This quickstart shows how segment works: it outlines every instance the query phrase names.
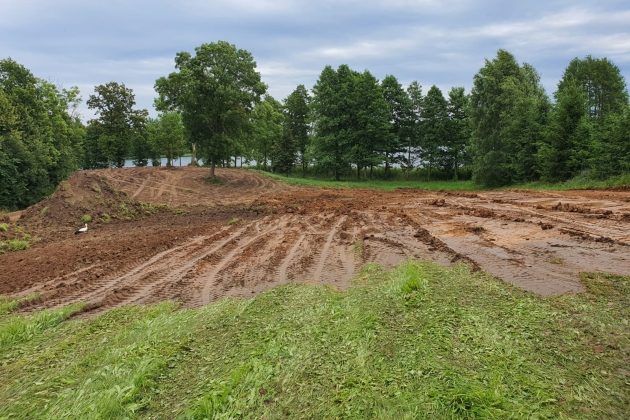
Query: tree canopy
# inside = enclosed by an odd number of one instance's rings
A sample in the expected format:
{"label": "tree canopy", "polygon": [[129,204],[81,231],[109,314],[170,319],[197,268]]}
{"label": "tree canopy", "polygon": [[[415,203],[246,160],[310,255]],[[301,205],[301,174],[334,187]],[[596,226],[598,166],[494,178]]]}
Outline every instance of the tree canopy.
{"label": "tree canopy", "polygon": [[175,58],[176,71],[156,81],[155,88],[159,96],[155,106],[160,110],[176,110],[181,112],[184,125],[192,141],[197,144],[202,155],[211,166],[211,176],[214,177],[214,167],[229,154],[231,146],[238,138],[249,121],[249,116],[255,105],[266,91],[266,85],[262,82],[254,60],[250,53],[224,41],[213,43],[206,43],[196,48],[194,56],[188,52],[179,52]]}

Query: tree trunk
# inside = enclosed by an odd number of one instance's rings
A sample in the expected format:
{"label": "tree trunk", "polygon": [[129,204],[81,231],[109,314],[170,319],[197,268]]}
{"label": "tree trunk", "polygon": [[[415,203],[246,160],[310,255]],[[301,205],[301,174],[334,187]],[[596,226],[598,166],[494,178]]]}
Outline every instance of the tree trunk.
{"label": "tree trunk", "polygon": [[359,165],[357,165],[357,180],[360,180],[361,178],[361,169]]}
{"label": "tree trunk", "polygon": [[213,158],[211,161],[210,173],[210,177],[213,181],[215,178],[215,161]]}
{"label": "tree trunk", "polygon": [[191,162],[191,166],[199,166],[197,165],[196,152],[196,143],[192,143],[192,151]]}

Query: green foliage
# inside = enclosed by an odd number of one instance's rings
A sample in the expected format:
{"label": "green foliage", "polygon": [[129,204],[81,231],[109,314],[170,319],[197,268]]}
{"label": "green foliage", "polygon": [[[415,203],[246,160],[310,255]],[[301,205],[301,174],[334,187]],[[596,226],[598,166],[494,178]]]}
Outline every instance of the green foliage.
{"label": "green foliage", "polygon": [[487,62],[474,77],[474,85],[471,95],[472,149],[474,161],[474,179],[483,186],[494,187],[508,184],[513,182],[537,179],[536,144],[541,138],[548,106],[548,101],[535,70],[527,64],[520,66],[509,52],[500,49],[495,59]]}
{"label": "green foliage", "polygon": [[[284,117],[281,104],[272,97],[267,94],[263,100],[255,106],[251,116],[253,148],[253,157],[256,159],[258,166],[268,170],[269,160],[272,160],[272,166],[277,167],[290,169],[295,158],[294,153],[295,150],[291,143],[286,141],[287,137],[283,135],[283,129]],[[283,145],[289,146],[283,151]],[[286,170],[281,170],[281,172],[286,172]]]}
{"label": "green foliage", "polygon": [[149,143],[151,147],[152,155],[154,161],[158,161],[161,156],[165,156],[167,160],[167,167],[172,166],[174,160],[185,154],[186,144],[185,130],[180,113],[167,111],[160,114],[157,119],[149,122],[148,131]]}
{"label": "green foliage", "polygon": [[619,68],[607,58],[598,59],[589,56],[583,59],[575,58],[568,65],[558,86],[558,93],[566,88],[571,89],[574,84],[581,89],[585,97],[585,110],[591,118],[600,119],[612,113],[620,113],[628,104],[628,94],[625,82]]}
{"label": "green foliage", "polygon": [[171,303],[148,306],[127,306],[81,320],[66,320],[77,308],[24,315],[0,315],[0,399],[1,417],[58,418],[230,418],[234,417],[257,418],[299,417],[316,418],[510,418],[622,418],[628,407],[626,363],[629,278],[597,274],[582,276],[588,293],[543,299],[517,290],[482,273],[473,273],[463,265],[447,268],[427,263],[407,262],[389,273],[374,264],[365,267],[349,290],[341,292],[328,287],[291,284],[268,291],[252,299],[226,299],[199,309],[178,309]]}
{"label": "green foliage", "polygon": [[454,180],[458,180],[460,167],[469,163],[469,157],[467,152],[467,148],[470,138],[469,98],[463,87],[454,87],[449,92],[448,104],[447,106],[448,116],[445,154],[443,164],[452,171]]}
{"label": "green foliage", "polygon": [[159,95],[156,105],[159,110],[176,110],[181,112],[183,122],[193,144],[197,144],[206,161],[211,167],[211,176],[214,177],[214,166],[235,150],[235,144],[248,123],[250,112],[266,91],[266,87],[256,69],[256,63],[250,53],[224,41],[215,43],[203,44],[196,48],[194,56],[187,52],[181,52],[176,55],[175,61],[176,71],[156,81],[155,88]]}
{"label": "green foliage", "polygon": [[308,164],[307,152],[310,144],[310,138],[309,134],[310,128],[310,111],[309,107],[310,99],[308,92],[304,85],[298,85],[296,89],[286,98],[284,106],[285,119],[284,136],[286,136],[286,141],[291,147],[291,153],[286,153],[286,157],[291,157],[294,149],[298,154],[299,162],[302,168],[302,175],[305,175]]}
{"label": "green foliage", "polygon": [[422,154],[422,158],[428,167],[427,180],[430,180],[431,173],[431,169],[439,165],[442,155],[441,150],[441,146],[447,141],[449,126],[447,103],[440,89],[433,85],[429,90],[423,100],[422,120],[421,125],[423,135],[421,144]]}
{"label": "green foliage", "polygon": [[321,73],[313,89],[313,97],[312,106],[314,117],[314,124],[315,136],[313,140],[313,154],[319,165],[331,171],[334,175],[335,179],[339,180],[341,173],[349,167],[349,148],[350,144],[349,133],[350,122],[349,118],[351,108],[348,104],[352,97],[353,79],[357,74],[344,65],[336,71],[330,66],[326,66]]}
{"label": "green foliage", "polygon": [[140,166],[146,165],[148,154],[146,139],[146,121],[148,117],[148,110],[134,110],[135,98],[133,91],[121,83],[109,82],[108,84],[95,86],[95,93],[89,97],[87,102],[88,108],[94,110],[97,118],[90,121],[88,127],[88,140],[86,144],[86,166],[91,168],[106,165],[122,167],[129,152],[133,152],[135,161]]}
{"label": "green foliage", "polygon": [[400,153],[404,150],[404,146],[408,146],[412,137],[413,117],[412,102],[408,95],[396,78],[392,75],[388,75],[382,80],[381,85],[384,97],[387,103],[389,111],[389,121],[391,121],[390,132],[390,136],[384,136],[382,143],[382,150],[380,150],[384,157],[385,171],[389,170],[391,163],[397,163],[401,162]]}
{"label": "green foliage", "polygon": [[7,232],[9,229],[9,224],[7,223],[0,223],[0,232]]}
{"label": "green foliage", "polygon": [[593,162],[596,175],[600,178],[614,177],[615,175],[626,174],[630,174],[630,105],[628,105],[619,113],[611,113],[605,117],[595,134],[594,149],[595,147]]}
{"label": "green foliage", "polygon": [[80,101],[77,88],[59,90],[55,85],[37,78],[25,67],[10,59],[0,60],[0,208],[8,208],[12,209],[25,207],[39,200],[53,190],[57,184],[77,168],[82,156],[84,129],[75,112]]}
{"label": "green foliage", "polygon": [[89,214],[84,214],[81,218],[81,222],[84,223],[88,223],[92,222],[92,216]]}
{"label": "green foliage", "polygon": [[313,107],[316,136],[314,140],[314,156],[319,165],[332,171],[336,180],[353,164],[357,172],[357,178],[360,178],[362,169],[378,165],[382,160],[378,153],[384,149],[384,144],[391,134],[391,111],[378,82],[368,71],[359,73],[351,69],[346,65],[342,65],[335,71],[329,65],[323,70],[314,88]]}
{"label": "green foliage", "polygon": [[544,140],[539,151],[543,179],[554,182],[568,180],[587,168],[590,152],[590,128],[586,105],[586,99],[581,89],[575,84],[566,84],[556,94],[556,103],[550,115],[549,122],[546,128]]}

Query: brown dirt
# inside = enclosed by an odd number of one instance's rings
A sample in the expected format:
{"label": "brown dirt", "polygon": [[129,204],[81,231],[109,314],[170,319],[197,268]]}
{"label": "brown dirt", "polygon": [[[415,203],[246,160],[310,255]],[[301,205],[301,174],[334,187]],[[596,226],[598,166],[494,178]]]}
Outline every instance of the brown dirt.
{"label": "brown dirt", "polygon": [[[145,168],[78,172],[50,197],[22,212],[15,223],[38,240],[31,249],[0,255],[0,294],[21,295],[37,292],[42,296],[32,307],[52,307],[78,301],[88,302],[91,310],[171,299],[193,306],[203,305],[224,296],[248,296],[286,282],[326,283],[344,289],[363,264],[374,261],[389,267],[409,258],[433,260],[445,265],[460,261],[490,273],[518,287],[546,296],[584,291],[578,277],[581,271],[601,271],[630,275],[630,191],[591,191],[535,192],[513,191],[473,193],[432,192],[408,189],[389,192],[366,190],[331,190],[286,186],[250,171],[231,169],[218,170],[219,183],[207,182],[207,169],[184,168],[166,169]],[[83,214],[93,215],[88,234],[74,235]]]}

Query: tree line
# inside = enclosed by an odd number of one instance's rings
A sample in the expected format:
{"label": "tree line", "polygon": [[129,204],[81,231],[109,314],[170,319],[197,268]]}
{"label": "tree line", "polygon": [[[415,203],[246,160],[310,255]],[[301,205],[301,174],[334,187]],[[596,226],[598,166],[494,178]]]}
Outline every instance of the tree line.
{"label": "tree line", "polygon": [[551,100],[542,87],[538,73],[531,65],[519,63],[511,53],[501,50],[478,71],[468,94],[463,87],[453,87],[445,94],[434,84],[425,93],[417,80],[404,87],[392,74],[379,81],[367,70],[359,72],[346,65],[324,67],[311,91],[301,84],[281,102],[269,95],[251,54],[225,41],[200,45],[195,51],[175,54],[175,71],[155,81],[157,118],[150,118],[147,110],[137,109],[133,91],[121,83],[113,82],[97,86],[85,102],[96,116],[84,125],[76,112],[81,101],[78,88],[62,89],[33,75],[28,69],[10,59],[0,60],[0,208],[22,208],[39,200],[76,169],[119,167],[130,157],[136,166],[159,165],[163,156],[169,164],[184,153],[191,152],[214,172],[214,167],[237,165],[237,159],[253,161],[262,169],[282,173],[319,173],[339,179],[349,177],[389,176],[394,168],[425,179],[456,179],[472,177],[478,184],[491,187],[536,180],[563,181],[578,176],[604,178],[630,172],[630,108],[626,85],[618,67],[607,58],[576,58],[569,63]]}

